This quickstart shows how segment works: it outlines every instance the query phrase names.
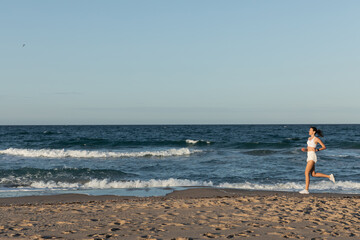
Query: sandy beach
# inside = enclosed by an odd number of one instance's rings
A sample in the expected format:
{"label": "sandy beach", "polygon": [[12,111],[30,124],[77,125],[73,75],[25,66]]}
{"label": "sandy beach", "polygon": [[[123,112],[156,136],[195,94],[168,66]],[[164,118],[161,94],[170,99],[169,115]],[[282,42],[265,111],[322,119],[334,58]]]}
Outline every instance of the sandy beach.
{"label": "sandy beach", "polygon": [[66,239],[212,239],[238,239],[242,238],[255,239],[356,239],[360,239],[360,196],[347,194],[319,194],[301,195],[297,193],[235,190],[231,189],[195,188],[182,191],[176,191],[164,197],[148,197],[144,198],[111,196],[92,196],[72,194],[63,195],[9,198],[0,198],[0,239]]}

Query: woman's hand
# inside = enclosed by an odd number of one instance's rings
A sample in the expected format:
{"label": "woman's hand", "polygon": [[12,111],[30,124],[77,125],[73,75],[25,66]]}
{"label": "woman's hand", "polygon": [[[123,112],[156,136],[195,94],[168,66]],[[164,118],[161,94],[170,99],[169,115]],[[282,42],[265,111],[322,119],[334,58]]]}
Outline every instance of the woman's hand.
{"label": "woman's hand", "polygon": [[307,149],[305,148],[300,149],[304,152],[307,152]]}

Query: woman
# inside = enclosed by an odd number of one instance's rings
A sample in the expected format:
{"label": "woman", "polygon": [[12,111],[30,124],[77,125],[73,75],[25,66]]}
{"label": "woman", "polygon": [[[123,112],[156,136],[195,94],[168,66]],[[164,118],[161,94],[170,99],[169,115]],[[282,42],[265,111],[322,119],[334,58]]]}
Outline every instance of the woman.
{"label": "woman", "polygon": [[[317,161],[317,157],[315,152],[324,150],[327,148],[326,147],[322,141],[318,138],[323,136],[322,131],[317,129],[316,127],[311,127],[309,131],[310,138],[309,136],[307,143],[307,148],[304,148],[300,149],[304,152],[307,152],[307,165],[305,171],[305,175],[306,185],[305,189],[299,192],[299,193],[304,194],[309,194],[309,190],[308,192],[310,181],[310,174],[314,177],[322,177],[327,178],[333,182],[334,184],[335,182],[334,174],[328,175],[321,173],[316,173],[315,170],[315,164]],[[321,148],[317,149],[316,148],[317,143],[321,145]],[[320,137],[315,136],[316,133]]]}

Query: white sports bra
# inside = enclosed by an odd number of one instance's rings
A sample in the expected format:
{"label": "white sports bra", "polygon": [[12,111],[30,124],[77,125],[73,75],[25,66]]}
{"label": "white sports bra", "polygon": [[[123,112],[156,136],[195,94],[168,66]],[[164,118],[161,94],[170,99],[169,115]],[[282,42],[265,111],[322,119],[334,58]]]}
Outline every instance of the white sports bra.
{"label": "white sports bra", "polygon": [[315,141],[316,137],[315,137],[312,139],[307,141],[308,148],[309,147],[315,148],[317,144],[316,142],[315,144]]}

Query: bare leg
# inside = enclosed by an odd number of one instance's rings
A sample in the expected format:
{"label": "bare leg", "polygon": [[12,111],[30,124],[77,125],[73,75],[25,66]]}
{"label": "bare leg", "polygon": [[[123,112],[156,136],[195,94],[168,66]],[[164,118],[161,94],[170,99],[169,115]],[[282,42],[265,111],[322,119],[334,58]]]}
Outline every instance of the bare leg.
{"label": "bare leg", "polygon": [[316,173],[315,170],[315,163],[311,171],[311,175],[314,177],[319,177],[330,178],[330,176],[322,173]]}
{"label": "bare leg", "polygon": [[310,173],[315,170],[313,170],[314,168],[315,162],[311,160],[312,161],[308,161],[306,166],[305,173],[305,179],[306,185],[305,189],[307,190],[309,189],[310,179]]}

